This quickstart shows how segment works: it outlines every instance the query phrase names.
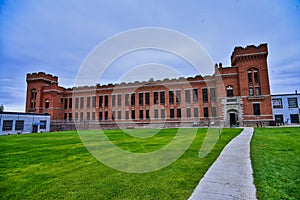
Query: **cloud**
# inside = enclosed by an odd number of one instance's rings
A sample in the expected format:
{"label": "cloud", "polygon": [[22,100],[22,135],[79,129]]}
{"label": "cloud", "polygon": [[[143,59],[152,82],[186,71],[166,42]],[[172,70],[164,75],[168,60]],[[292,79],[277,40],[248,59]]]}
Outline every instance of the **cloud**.
{"label": "cloud", "polygon": [[[25,81],[26,73],[42,71],[58,76],[60,83],[64,86],[69,87],[73,85],[78,69],[91,50],[99,44],[115,34],[134,28],[149,27],[160,27],[173,29],[181,32],[195,39],[207,52],[214,62],[223,62],[224,66],[230,66],[230,56],[235,46],[245,46],[251,44],[268,43],[269,51],[268,60],[272,92],[276,93],[293,90],[298,87],[299,83],[296,78],[299,74],[299,67],[300,47],[300,13],[294,2],[285,2],[268,0],[259,2],[243,1],[173,1],[169,0],[163,1],[141,1],[135,0],[113,1],[101,1],[91,0],[87,1],[47,0],[36,1],[30,0],[26,1],[6,1],[2,3],[0,15],[0,78],[3,86],[19,88],[17,97],[9,93],[2,95],[0,100],[8,102],[12,100],[20,105],[24,104],[26,85]],[[122,57],[112,64],[103,78],[103,82],[113,82],[117,80],[128,71],[139,65],[154,62],[167,65],[174,68],[183,75],[197,75],[195,70],[184,60],[173,55],[169,55],[163,52],[156,52],[144,51]],[[173,46],[185,46],[178,41],[174,41]],[[190,48],[182,49],[182,51],[190,55]],[[281,80],[286,80],[284,85]]]}

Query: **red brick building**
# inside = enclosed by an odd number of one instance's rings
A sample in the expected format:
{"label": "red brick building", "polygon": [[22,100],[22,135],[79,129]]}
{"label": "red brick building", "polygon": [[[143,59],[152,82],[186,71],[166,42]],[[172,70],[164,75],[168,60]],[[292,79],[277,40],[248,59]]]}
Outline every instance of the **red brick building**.
{"label": "red brick building", "polygon": [[69,89],[59,86],[57,77],[43,72],[28,74],[26,79],[27,83],[26,112],[41,113],[50,113],[52,122],[61,125],[76,122],[84,128],[96,128],[99,124],[103,127],[115,127],[115,125],[127,127],[136,126],[158,126],[162,125],[167,126],[215,125],[221,123],[227,126],[234,125],[249,126],[263,123],[267,124],[273,120],[267,61],[268,51],[267,44],[262,44],[258,46],[236,47],[231,56],[231,67],[223,67],[221,63],[215,66],[215,73],[210,76],[199,76],[185,78],[157,80],[150,79],[149,81],[102,85],[76,87]]}

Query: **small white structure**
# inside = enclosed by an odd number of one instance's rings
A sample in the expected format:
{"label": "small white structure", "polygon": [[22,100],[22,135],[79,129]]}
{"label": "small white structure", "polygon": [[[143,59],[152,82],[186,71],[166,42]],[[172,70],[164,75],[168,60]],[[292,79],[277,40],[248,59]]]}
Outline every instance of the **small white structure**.
{"label": "small white structure", "polygon": [[300,113],[300,104],[299,106],[300,100],[300,94],[296,93],[298,92],[296,90],[295,94],[284,94],[272,95],[272,102],[274,119],[276,123],[283,124],[293,124],[300,123],[299,119]]}
{"label": "small white structure", "polygon": [[8,112],[3,112],[1,113],[0,114],[0,135],[15,134],[28,133],[32,133],[49,132],[50,130],[50,115],[48,114],[36,114],[30,113]]}

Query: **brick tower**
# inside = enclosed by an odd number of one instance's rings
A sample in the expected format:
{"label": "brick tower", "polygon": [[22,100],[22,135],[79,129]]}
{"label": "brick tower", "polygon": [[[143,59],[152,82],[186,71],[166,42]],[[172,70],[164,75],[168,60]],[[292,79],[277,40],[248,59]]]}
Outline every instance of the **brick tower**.
{"label": "brick tower", "polygon": [[261,44],[258,46],[251,45],[244,48],[242,47],[235,47],[235,48],[231,56],[231,65],[236,66],[238,71],[239,93],[243,100],[243,120],[246,124],[253,125],[261,122],[262,121],[269,121],[273,120],[270,90],[267,61],[268,51],[267,44]]}
{"label": "brick tower", "polygon": [[26,108],[25,112],[42,114],[47,113],[51,115],[51,119],[63,119],[62,107],[63,109],[63,103],[61,100],[64,93],[64,88],[58,86],[58,76],[53,76],[49,74],[45,74],[44,72],[39,72],[37,73],[27,74],[26,80],[27,82]]}

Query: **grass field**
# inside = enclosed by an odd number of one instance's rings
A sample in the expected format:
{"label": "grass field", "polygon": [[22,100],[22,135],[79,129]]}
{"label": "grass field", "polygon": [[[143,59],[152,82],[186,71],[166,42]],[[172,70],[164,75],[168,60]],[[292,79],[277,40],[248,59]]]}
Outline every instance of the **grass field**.
{"label": "grass field", "polygon": [[[223,129],[221,136],[214,148],[205,158],[199,158],[199,150],[205,136],[206,129],[198,129],[197,135],[189,149],[177,160],[167,167],[157,171],[137,174],[121,172],[105,166],[94,158],[86,149],[83,145],[76,131],[20,135],[1,136],[0,139],[0,199],[187,199],[191,194],[194,189],[209,167],[218,156],[226,144],[242,130],[238,129]],[[177,131],[176,129],[162,129],[159,133],[149,139],[137,139],[125,134],[119,130],[109,130],[105,132],[110,139],[121,148],[134,152],[147,151],[152,151],[160,148],[167,143],[173,138]]]}
{"label": "grass field", "polygon": [[300,156],[300,128],[278,128],[256,129],[251,143],[251,157],[254,174],[254,179],[257,191],[257,198],[262,200],[269,199],[290,199],[299,200],[300,198]]}

